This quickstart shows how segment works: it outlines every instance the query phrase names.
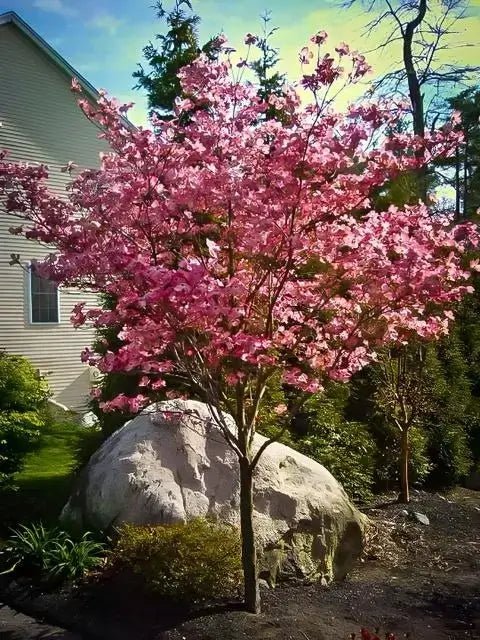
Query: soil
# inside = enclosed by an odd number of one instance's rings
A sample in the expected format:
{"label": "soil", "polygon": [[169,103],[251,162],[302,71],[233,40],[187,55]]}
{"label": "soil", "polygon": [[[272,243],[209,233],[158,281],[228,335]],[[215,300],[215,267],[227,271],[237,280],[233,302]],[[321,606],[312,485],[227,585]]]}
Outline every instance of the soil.
{"label": "soil", "polygon": [[[407,508],[392,501],[392,496],[385,496],[382,503],[364,510],[372,521],[364,556],[346,581],[327,587],[299,584],[262,590],[263,613],[257,617],[242,611],[239,604],[220,603],[189,610],[171,607],[144,596],[130,584],[115,586],[96,583],[56,593],[42,593],[27,584],[14,584],[3,590],[4,601],[17,609],[46,621],[77,632],[86,640],[339,640],[350,638],[354,631],[360,639],[360,627],[379,628],[379,636],[384,639],[386,631],[395,632],[397,639],[408,637],[418,640],[445,640],[480,639],[480,492],[460,489],[447,495],[416,492]],[[430,524],[422,524],[414,519],[412,511],[427,515]]]}

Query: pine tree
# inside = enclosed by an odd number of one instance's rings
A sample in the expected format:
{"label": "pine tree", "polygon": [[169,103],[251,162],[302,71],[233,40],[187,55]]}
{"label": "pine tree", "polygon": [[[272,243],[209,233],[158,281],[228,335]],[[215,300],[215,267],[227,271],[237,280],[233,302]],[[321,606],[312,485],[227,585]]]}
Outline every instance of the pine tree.
{"label": "pine tree", "polygon": [[171,117],[175,101],[181,94],[181,88],[177,73],[185,66],[191,64],[201,52],[213,59],[218,55],[219,47],[217,39],[212,38],[200,48],[198,36],[198,26],[201,18],[193,12],[191,0],[176,0],[172,10],[167,11],[162,1],[157,0],[155,7],[158,19],[166,24],[167,32],[155,35],[159,45],[149,42],[143,49],[143,55],[147,65],[146,70],[140,62],[138,68],[132,75],[138,81],[135,88],[145,90],[148,96],[148,102],[151,112],[162,118]]}

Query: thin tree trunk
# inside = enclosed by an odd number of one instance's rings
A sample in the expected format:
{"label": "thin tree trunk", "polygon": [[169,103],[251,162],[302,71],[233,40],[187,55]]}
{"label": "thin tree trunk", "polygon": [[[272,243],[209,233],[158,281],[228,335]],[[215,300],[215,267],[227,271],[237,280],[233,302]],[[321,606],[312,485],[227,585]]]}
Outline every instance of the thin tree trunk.
{"label": "thin tree trunk", "polygon": [[260,613],[261,608],[259,586],[257,572],[257,558],[253,524],[253,471],[250,467],[248,459],[240,459],[240,511],[242,546],[242,562],[244,578],[244,583],[245,605],[247,610],[252,613]]}
{"label": "thin tree trunk", "polygon": [[401,466],[400,473],[400,481],[401,489],[399,499],[400,502],[407,504],[410,502],[409,479],[409,431],[406,427],[401,434],[401,455],[400,462]]}
{"label": "thin tree trunk", "polygon": [[463,190],[463,217],[465,220],[468,216],[467,202],[468,190],[468,141],[469,143],[467,130],[466,132],[465,130],[464,153]]}
{"label": "thin tree trunk", "polygon": [[[416,17],[412,21],[408,22],[402,34],[403,42],[403,61],[407,79],[409,96],[412,108],[413,128],[415,135],[425,138],[424,98],[420,81],[414,62],[413,39],[416,30],[421,24],[425,17],[427,10],[427,0],[420,0],[418,6],[418,12]],[[428,179],[426,166],[422,166],[417,172],[419,187],[419,195],[425,203],[427,196]],[[421,150],[415,154],[420,161],[423,161],[424,152]]]}
{"label": "thin tree trunk", "polygon": [[461,217],[461,196],[460,173],[460,155],[459,148],[457,145],[455,153],[455,203],[455,217],[456,221],[459,221]]}

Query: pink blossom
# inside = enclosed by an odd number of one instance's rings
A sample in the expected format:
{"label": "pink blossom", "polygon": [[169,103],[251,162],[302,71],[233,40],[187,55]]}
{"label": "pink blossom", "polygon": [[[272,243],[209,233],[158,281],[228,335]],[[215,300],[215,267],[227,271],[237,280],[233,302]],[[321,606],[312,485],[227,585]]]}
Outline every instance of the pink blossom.
{"label": "pink blossom", "polygon": [[[471,270],[479,270],[478,260],[465,267],[465,255],[480,242],[477,228],[471,224],[452,226],[451,221],[433,216],[425,204],[374,210],[374,195],[399,174],[418,169],[423,163],[451,154],[461,138],[455,120],[442,130],[427,134],[424,139],[397,130],[405,109],[390,101],[362,102],[339,114],[322,98],[338,80],[347,85],[360,80],[370,69],[365,58],[342,43],[337,49],[339,56],[321,55],[300,82],[317,97],[303,105],[294,86],[285,86],[281,97],[259,99],[256,87],[233,78],[227,54],[214,63],[203,55],[179,73],[186,99],[177,102],[177,112],[189,111],[189,121],[155,122],[155,131],[126,127],[122,106],[102,92],[96,105],[81,99],[79,108],[96,124],[111,151],[102,155],[100,169],[78,171],[65,197],[48,190],[48,168],[14,163],[0,151],[0,197],[9,216],[21,220],[15,231],[57,249],[37,266],[41,273],[66,287],[109,294],[117,301],[113,310],[76,305],[71,316],[75,326],[115,327],[123,346],[116,351],[85,349],[82,360],[104,372],[127,371],[140,376],[141,388],[157,390],[165,386],[169,376],[180,376],[193,386],[214,384],[219,397],[230,399],[233,389],[249,405],[268,375],[309,394],[321,389],[321,382],[329,378],[344,382],[373,359],[382,344],[403,344],[416,334],[429,341],[447,333],[456,304],[471,288]],[[101,405],[106,409],[139,411],[147,401],[146,392],[131,397],[123,395]],[[271,105],[283,111],[284,122],[264,117]],[[313,52],[306,46],[300,54],[303,64],[313,61]],[[314,44],[322,44],[326,36],[320,32]]]}
{"label": "pink blossom", "polygon": [[301,63],[304,64],[309,64],[311,60],[313,57],[313,52],[307,47],[303,47],[300,52],[299,57]]}
{"label": "pink blossom", "polygon": [[324,43],[327,39],[328,35],[326,31],[320,31],[310,38],[310,41],[315,44],[320,45]]}

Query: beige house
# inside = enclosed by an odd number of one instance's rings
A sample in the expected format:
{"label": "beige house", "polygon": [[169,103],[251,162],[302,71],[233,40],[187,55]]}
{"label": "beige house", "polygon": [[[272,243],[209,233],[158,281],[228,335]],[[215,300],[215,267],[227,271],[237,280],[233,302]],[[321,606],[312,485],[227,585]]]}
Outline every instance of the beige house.
{"label": "beige house", "polygon": [[[14,12],[0,14],[0,148],[7,149],[11,160],[47,164],[50,170],[50,186],[59,193],[64,192],[69,175],[60,171],[71,159],[81,168],[98,166],[99,152],[105,150],[105,143],[98,139],[98,128],[90,123],[81,112],[70,89],[72,77],[77,77],[86,95],[94,101],[97,95],[94,88]],[[72,306],[85,298],[85,294],[56,287],[17,265],[10,266],[11,254],[19,254],[21,263],[27,268],[31,259],[41,258],[49,249],[20,237],[11,235],[8,230],[16,222],[0,210],[0,349],[27,357],[49,381],[54,400],[74,410],[85,410],[92,374],[88,367],[81,363],[80,354],[83,348],[92,343],[93,331],[85,329],[75,330],[69,322]]]}

